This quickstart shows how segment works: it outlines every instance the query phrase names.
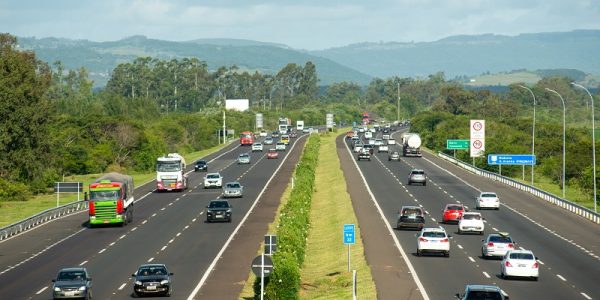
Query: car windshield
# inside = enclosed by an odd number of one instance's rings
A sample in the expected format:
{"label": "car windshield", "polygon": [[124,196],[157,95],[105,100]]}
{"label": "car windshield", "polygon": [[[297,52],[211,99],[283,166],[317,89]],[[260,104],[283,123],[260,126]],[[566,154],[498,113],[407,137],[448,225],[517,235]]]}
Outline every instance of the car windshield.
{"label": "car windshield", "polygon": [[463,210],[463,207],[459,205],[449,205],[448,207],[447,205],[447,210]]}
{"label": "car windshield", "polygon": [[212,179],[216,179],[220,178],[220,175],[218,174],[209,174],[208,173],[207,178]]}
{"label": "car windshield", "polygon": [[161,275],[167,275],[167,271],[165,267],[161,266],[151,266],[147,267],[142,267],[138,270],[137,274],[142,276]]}
{"label": "car windshield", "polygon": [[530,253],[511,253],[510,255],[510,259],[516,259],[533,260],[534,258],[534,256]]}
{"label": "car windshield", "polygon": [[482,199],[484,197],[490,197],[494,198],[497,197],[496,194],[492,193],[483,193],[485,194],[481,194]]}
{"label": "car windshield", "polygon": [[204,161],[197,161],[196,164],[199,165],[206,165],[206,162]]}
{"label": "car windshield", "polygon": [[447,235],[443,232],[437,231],[424,231],[422,235],[423,237],[436,238],[445,238],[446,236]]}
{"label": "car windshield", "polygon": [[506,236],[490,236],[489,240],[490,242],[501,243],[512,243],[512,239],[510,237]]}
{"label": "car windshield", "polygon": [[224,201],[214,201],[210,203],[209,208],[228,208],[229,206],[228,202]]}
{"label": "car windshield", "polygon": [[228,188],[240,188],[240,184],[238,183],[229,183],[225,186]]}
{"label": "car windshield", "polygon": [[463,219],[468,220],[481,220],[481,216],[479,215],[471,215],[467,214],[469,215],[463,215]]}
{"label": "car windshield", "polygon": [[405,215],[421,215],[421,210],[418,208],[406,208],[402,210],[402,214]]}
{"label": "car windshield", "polygon": [[470,291],[466,297],[465,298],[465,299],[470,300],[502,300],[502,296],[499,292],[491,291]]}
{"label": "car windshield", "polygon": [[90,191],[90,200],[94,201],[101,200],[117,200],[119,197],[119,192],[118,190],[116,191]]}
{"label": "car windshield", "polygon": [[247,154],[242,154],[238,157],[243,158],[247,158],[250,156]]}
{"label": "car windshield", "polygon": [[176,161],[172,162],[158,162],[157,165],[157,171],[160,172],[174,172],[181,171],[181,166],[180,162]]}
{"label": "car windshield", "polygon": [[60,271],[58,275],[57,280],[62,281],[73,281],[84,280],[86,279],[85,272],[81,271]]}

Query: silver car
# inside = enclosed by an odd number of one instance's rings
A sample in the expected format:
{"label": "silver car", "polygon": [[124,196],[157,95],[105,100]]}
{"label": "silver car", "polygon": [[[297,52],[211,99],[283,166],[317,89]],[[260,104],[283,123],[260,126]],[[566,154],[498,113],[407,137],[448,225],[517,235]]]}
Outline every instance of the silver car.
{"label": "silver car", "polygon": [[425,170],[418,169],[414,169],[409,173],[408,180],[408,185],[410,185],[413,183],[419,183],[425,186],[427,182],[427,177],[424,171]]}
{"label": "silver car", "polygon": [[85,268],[78,267],[76,268],[64,268],[59,271],[57,278],[52,280],[53,283],[52,292],[53,299],[63,299],[82,298],[87,299],[91,298],[91,287],[92,287],[90,275]]}
{"label": "silver car", "polygon": [[240,154],[238,158],[238,164],[250,164],[251,160],[250,155],[246,153],[242,153],[244,154]]}
{"label": "silver car", "polygon": [[223,196],[224,198],[237,197],[243,197],[243,189],[244,187],[238,182],[227,182],[223,188]]}

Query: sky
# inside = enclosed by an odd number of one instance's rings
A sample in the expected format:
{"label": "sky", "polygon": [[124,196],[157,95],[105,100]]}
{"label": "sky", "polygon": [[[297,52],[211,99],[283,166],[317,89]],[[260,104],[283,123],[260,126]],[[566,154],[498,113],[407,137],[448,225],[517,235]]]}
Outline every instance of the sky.
{"label": "sky", "polygon": [[512,36],[524,33],[568,31],[579,29],[600,29],[600,0],[362,0],[272,0],[268,1],[236,0],[203,1],[197,0],[38,0],[0,0],[0,31],[23,37],[55,37],[96,41],[112,41],[135,35],[143,35],[150,38],[174,41],[184,41],[205,38],[227,38],[244,39],[284,44],[297,49],[317,50],[365,42],[428,42],[455,35],[499,34]]}

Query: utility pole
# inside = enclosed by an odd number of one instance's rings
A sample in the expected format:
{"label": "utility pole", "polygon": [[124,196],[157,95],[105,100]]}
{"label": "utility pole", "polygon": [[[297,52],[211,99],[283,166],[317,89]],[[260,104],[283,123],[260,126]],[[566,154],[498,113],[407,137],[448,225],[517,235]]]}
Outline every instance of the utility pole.
{"label": "utility pole", "polygon": [[397,121],[399,121],[400,117],[400,82],[398,82],[397,85],[397,93],[398,91],[397,100]]}
{"label": "utility pole", "polygon": [[223,143],[226,144],[227,140],[226,123],[226,118],[225,109],[223,112]]}

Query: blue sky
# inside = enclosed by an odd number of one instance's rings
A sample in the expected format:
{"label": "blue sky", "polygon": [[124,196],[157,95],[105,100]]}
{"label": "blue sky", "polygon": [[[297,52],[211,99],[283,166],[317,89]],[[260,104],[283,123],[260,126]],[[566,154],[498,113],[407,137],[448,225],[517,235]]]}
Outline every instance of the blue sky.
{"label": "blue sky", "polygon": [[407,42],[433,41],[452,35],[466,35],[490,33],[509,35],[536,32],[567,31],[578,29],[600,29],[600,0],[364,0],[329,1],[303,0],[258,1],[246,0],[200,1],[186,0],[50,0],[1,0],[0,5],[0,32],[8,32],[16,36],[55,37],[101,41],[117,40],[131,35],[144,35],[150,38],[178,41],[191,40],[201,38],[235,38],[280,43],[296,48],[315,50],[363,42],[386,42],[390,41]]}

